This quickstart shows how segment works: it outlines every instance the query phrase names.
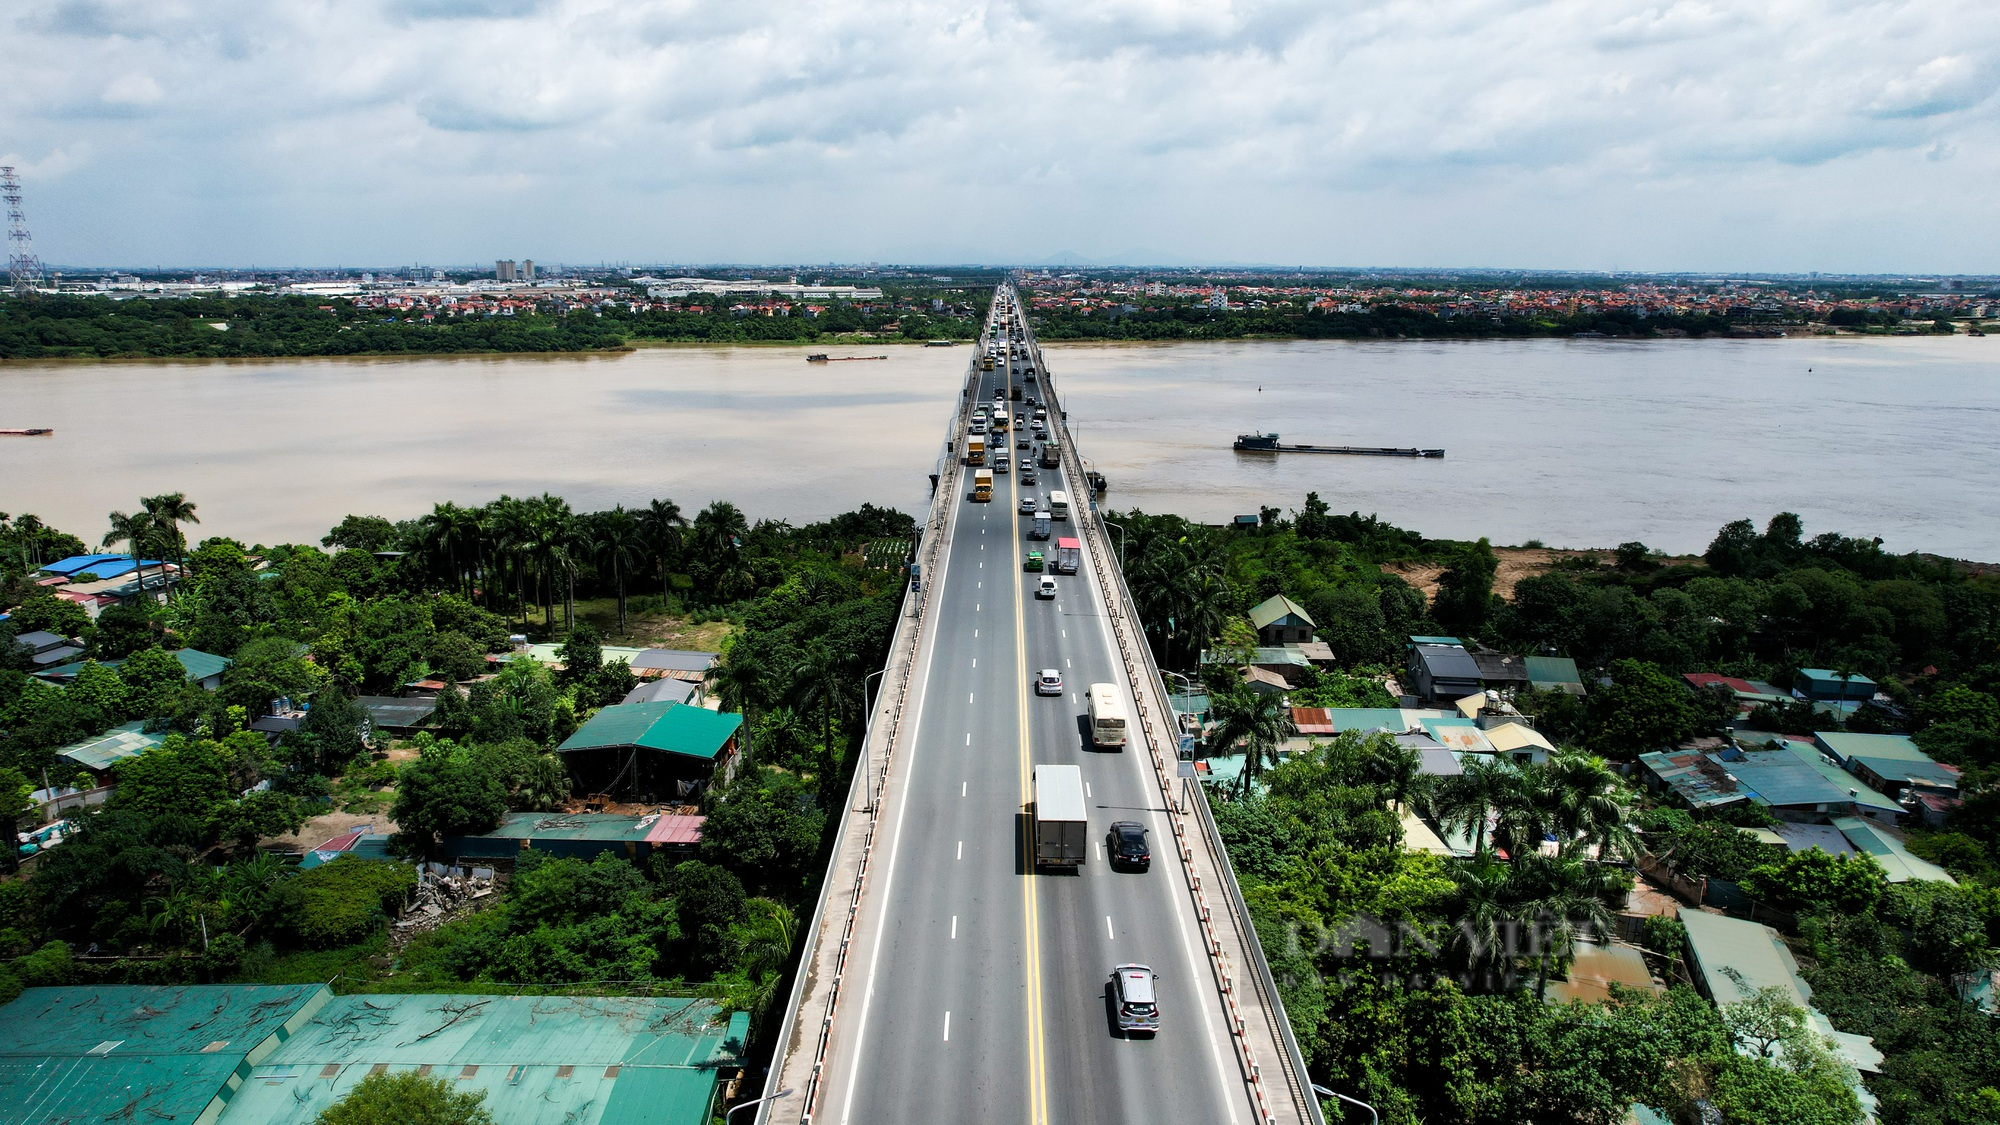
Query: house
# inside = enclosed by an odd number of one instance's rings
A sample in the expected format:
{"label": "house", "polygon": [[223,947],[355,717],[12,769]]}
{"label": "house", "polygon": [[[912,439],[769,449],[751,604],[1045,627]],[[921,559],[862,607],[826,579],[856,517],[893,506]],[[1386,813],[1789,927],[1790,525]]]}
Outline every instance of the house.
{"label": "house", "polygon": [[1587,693],[1573,658],[1564,657],[1540,656],[1527,656],[1524,660],[1531,686],[1539,691],[1557,691],[1580,696]]}
{"label": "house", "polygon": [[1872,856],[1883,869],[1891,883],[1918,881],[1941,882],[1955,884],[1956,880],[1941,868],[1910,853],[1899,836],[1892,834],[1879,825],[1857,817],[1835,817],[1831,823],[1855,850]]}
{"label": "house", "polygon": [[1308,642],[1314,639],[1315,624],[1307,612],[1282,594],[1277,594],[1249,610],[1249,616],[1259,638],[1259,644],[1267,646],[1279,646]]}
{"label": "house", "polygon": [[113,728],[103,734],[81,740],[56,750],[55,756],[89,772],[100,785],[108,783],[118,762],[134,757],[162,745],[168,736],[165,732],[148,733],[144,721],[133,721]]}
{"label": "house", "polygon": [[60,665],[81,654],[84,649],[67,638],[45,631],[34,631],[18,635],[15,639],[16,646],[27,650],[32,662],[39,668]]}
{"label": "house", "polygon": [[1769,684],[1708,672],[1684,673],[1682,679],[1696,692],[1718,686],[1729,691],[1736,703],[1739,715],[1746,714],[1759,705],[1774,705],[1791,701],[1790,695]]}
{"label": "house", "polygon": [[1552,1004],[1564,1004],[1572,1002],[1605,1003],[1611,998],[1611,987],[1615,985],[1630,989],[1657,994],[1664,992],[1664,988],[1654,977],[1641,952],[1633,946],[1617,942],[1599,943],[1583,941],[1577,943],[1565,980],[1549,981],[1545,998]]}
{"label": "house", "polygon": [[1494,749],[1503,756],[1518,763],[1530,764],[1544,762],[1549,755],[1556,752],[1556,747],[1548,738],[1525,723],[1518,721],[1507,721],[1483,727],[1483,734]]}
{"label": "house", "polygon": [[605,706],[558,747],[581,791],[685,797],[702,787],[734,757],[742,715],[662,701]]}
{"label": "house", "polygon": [[[1303,681],[1313,666],[1309,657],[1297,646],[1257,646],[1250,651],[1249,667],[1259,668],[1276,676],[1289,687]],[[1236,655],[1224,651],[1206,650],[1200,655],[1203,665],[1215,663],[1232,663]]]}
{"label": "house", "polygon": [[654,702],[668,702],[685,705],[700,689],[700,684],[672,678],[663,677],[658,679],[642,681],[631,690],[620,702],[627,704]]}
{"label": "house", "polygon": [[371,832],[373,825],[356,828],[331,838],[306,853],[299,863],[300,870],[307,870],[345,856],[378,861],[398,862],[389,852],[390,834]]}
{"label": "house", "polygon": [[[1746,1001],[1768,986],[1780,989],[1793,1004],[1806,1010],[1809,1026],[1833,1042],[1835,1053],[1859,1073],[1878,1074],[1884,1058],[1871,1038],[1837,1031],[1827,1016],[1811,1006],[1812,992],[1789,949],[1775,931],[1758,923],[1687,908],[1678,914],[1686,933],[1687,962],[1700,992],[1718,1006]],[[1873,1097],[1857,1080],[1852,1086],[1869,1120],[1873,1120]],[[1754,1049],[1746,1045],[1738,1049],[1747,1052]]]}
{"label": "house", "polygon": [[1798,698],[1819,702],[1865,702],[1873,698],[1878,690],[1875,682],[1866,676],[1823,669],[1800,669],[1794,682],[1793,691]]}
{"label": "house", "polygon": [[[419,1072],[449,1079],[454,1092],[483,1094],[482,1107],[500,1122],[573,1122],[577,1125],[619,1125],[641,1121],[663,1125],[708,1125],[717,1111],[720,1091],[740,1072],[749,1029],[748,1013],[727,1013],[713,1000],[663,996],[533,996],[478,994],[358,994],[331,998],[276,1048],[248,1062],[216,1125],[310,1125],[370,1074]],[[165,1120],[141,1111],[137,1120]],[[183,1019],[199,1027],[199,1018],[189,1012]],[[117,1097],[129,1102],[131,1091],[115,1091]]]}
{"label": "house", "polygon": [[[183,666],[189,681],[211,692],[219,690],[221,676],[233,662],[230,658],[223,657],[193,649],[181,649],[170,652]],[[72,682],[84,666],[82,660],[65,664],[34,673],[36,677],[55,684],[66,685]],[[122,660],[99,660],[100,666],[116,669],[122,665]]]}
{"label": "house", "polygon": [[1244,668],[1242,672],[1243,683],[1254,693],[1262,695],[1281,695],[1290,690],[1291,684],[1282,676],[1261,666],[1253,665]]}
{"label": "house", "polygon": [[1926,754],[1910,738],[1900,735],[1866,734],[1840,732],[1817,732],[1813,742],[1819,750],[1877,791],[1895,798],[1912,785],[1956,795],[1961,772],[1955,767],[1939,763]]}
{"label": "house", "polygon": [[388,696],[360,696],[353,701],[366,712],[372,729],[396,736],[412,734],[426,723],[436,708],[437,700],[435,696],[392,697]]}
{"label": "house", "polygon": [[1482,685],[1485,690],[1511,693],[1528,688],[1532,683],[1524,658],[1482,648],[1469,652],[1479,672]]}
{"label": "house", "polygon": [[242,1090],[245,1076],[335,1000],[326,985],[102,985],[28,989],[0,1013],[0,1123],[69,1121],[216,1122]]}
{"label": "house", "polygon": [[1411,637],[1407,646],[1408,684],[1420,702],[1450,702],[1485,691],[1485,686],[1479,665],[1454,637]]}
{"label": "house", "polygon": [[441,853],[453,861],[499,860],[516,858],[521,852],[536,851],[560,857],[590,860],[606,853],[642,863],[658,851],[689,858],[700,842],[704,816],[657,813],[640,815],[609,813],[558,813],[520,812],[506,814],[494,830],[475,836],[449,836],[442,841]]}

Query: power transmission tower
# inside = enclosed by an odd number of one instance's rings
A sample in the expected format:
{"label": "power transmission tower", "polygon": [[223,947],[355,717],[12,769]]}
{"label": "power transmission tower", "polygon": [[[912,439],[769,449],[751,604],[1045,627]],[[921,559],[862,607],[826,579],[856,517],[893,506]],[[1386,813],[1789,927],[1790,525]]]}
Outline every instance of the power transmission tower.
{"label": "power transmission tower", "polygon": [[8,230],[8,275],[11,289],[17,295],[31,292],[43,283],[41,265],[33,252],[32,237],[26,225],[22,204],[23,196],[14,166],[0,166],[0,198],[4,198],[7,210]]}

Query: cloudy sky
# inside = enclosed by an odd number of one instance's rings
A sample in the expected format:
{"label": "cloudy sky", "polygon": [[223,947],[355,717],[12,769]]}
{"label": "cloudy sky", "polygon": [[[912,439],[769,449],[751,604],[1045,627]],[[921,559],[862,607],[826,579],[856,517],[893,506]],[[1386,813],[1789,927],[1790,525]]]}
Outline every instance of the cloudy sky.
{"label": "cloudy sky", "polygon": [[47,261],[80,265],[459,264],[510,256],[569,262],[1105,261],[1695,270],[2000,272],[2000,5],[1988,0],[986,0],[608,0],[14,0],[0,16],[0,154],[21,169],[38,250]]}

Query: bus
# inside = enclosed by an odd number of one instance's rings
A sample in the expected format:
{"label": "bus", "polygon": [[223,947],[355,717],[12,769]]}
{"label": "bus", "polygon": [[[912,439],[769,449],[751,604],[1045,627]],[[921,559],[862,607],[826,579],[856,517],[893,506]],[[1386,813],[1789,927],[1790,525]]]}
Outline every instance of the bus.
{"label": "bus", "polygon": [[1108,683],[1090,684],[1088,696],[1090,726],[1093,744],[1102,747],[1123,747],[1126,743],[1126,712],[1116,686]]}
{"label": "bus", "polygon": [[993,490],[993,473],[991,469],[979,469],[974,476],[974,489],[973,500],[977,502],[991,502]]}
{"label": "bus", "polygon": [[1070,519],[1069,504],[1069,499],[1066,492],[1062,490],[1052,490],[1047,497],[1052,518],[1056,520],[1066,520]]}

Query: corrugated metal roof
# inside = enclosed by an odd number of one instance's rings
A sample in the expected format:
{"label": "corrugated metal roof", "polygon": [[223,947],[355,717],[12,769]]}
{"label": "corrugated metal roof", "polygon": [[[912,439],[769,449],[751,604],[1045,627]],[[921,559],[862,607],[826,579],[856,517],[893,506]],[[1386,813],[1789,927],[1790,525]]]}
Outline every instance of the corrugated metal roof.
{"label": "corrugated metal roof", "polygon": [[378,727],[407,729],[419,726],[432,714],[437,704],[436,697],[400,697],[360,696],[354,702],[366,711],[372,724]]}
{"label": "corrugated metal roof", "polygon": [[1901,735],[1836,732],[1819,732],[1814,735],[1815,744],[1842,763],[1855,756],[1896,759],[1917,762],[1929,762],[1933,760],[1910,739]]}
{"label": "corrugated metal roof", "polygon": [[685,845],[698,844],[702,838],[702,830],[706,817],[697,815],[660,815],[643,836],[646,842],[652,844],[676,844]]}
{"label": "corrugated metal roof", "polygon": [[1786,990],[1801,1008],[1810,1002],[1811,990],[1799,973],[1796,961],[1774,932],[1762,924],[1691,909],[1679,911],[1695,966],[1711,998],[1720,1005],[1748,1000],[1759,988],[1775,986]]}
{"label": "corrugated metal roof", "polygon": [[77,742],[56,751],[56,756],[94,772],[109,770],[115,763],[160,746],[168,736],[165,732],[146,733],[144,721],[133,721],[114,728],[104,734]]}
{"label": "corrugated metal roof", "polygon": [[0,1118],[21,1122],[152,1121],[193,1121],[226,1091],[225,1083],[250,1054],[278,1034],[286,1023],[328,1001],[331,994],[323,985],[259,986],[198,985],[31,988],[0,1012]]}
{"label": "corrugated metal roof", "polygon": [[664,676],[660,678],[643,682],[634,687],[622,701],[625,704],[653,702],[685,703],[694,693],[698,685],[694,682]]}
{"label": "corrugated metal roof", "polygon": [[1529,679],[1535,686],[1569,684],[1581,686],[1582,681],[1574,660],[1566,657],[1526,656],[1525,662]]}
{"label": "corrugated metal roof", "polygon": [[229,658],[192,649],[173,650],[172,654],[183,664],[189,680],[196,681],[219,675],[234,662]]}
{"label": "corrugated metal roof", "polygon": [[1496,749],[1474,720],[1463,718],[1443,717],[1422,719],[1419,724],[1436,740],[1449,749],[1462,753],[1495,753]]}
{"label": "corrugated metal roof", "polygon": [[634,671],[651,670],[676,670],[705,672],[712,668],[719,658],[719,654],[711,652],[650,648],[642,650],[630,659],[629,664]]}
{"label": "corrugated metal roof", "polygon": [[1415,653],[1434,680],[1459,680],[1477,683],[1482,679],[1479,666],[1469,653],[1459,646],[1432,644],[1421,644],[1416,646]]}
{"label": "corrugated metal roof", "polygon": [[485,1108],[507,1125],[637,1125],[640,1121],[680,1125],[706,1125],[721,1067],[737,1065],[749,1024],[745,1015],[724,1016],[710,1000],[632,997],[524,997],[481,995],[362,995],[335,998],[251,1073],[221,1119],[222,1125],[305,1125],[372,1072],[416,1069],[450,1081],[460,1090],[486,1092]]}
{"label": "corrugated metal roof", "polygon": [[1932,881],[1956,884],[1956,880],[1941,868],[1908,852],[1901,841],[1878,826],[1860,817],[1837,817],[1832,820],[1833,825],[1858,850],[1872,856],[1885,871],[1891,884],[1913,881]]}
{"label": "corrugated metal roof", "polygon": [[1900,815],[1902,811],[1901,806],[1893,799],[1861,783],[1859,779],[1825,758],[1815,745],[1791,739],[1778,739],[1780,748],[1790,753],[1819,775],[1831,786],[1841,790],[1847,800],[1860,807]]}
{"label": "corrugated metal roof", "polygon": [[619,704],[604,707],[558,748],[563,752],[631,746],[635,746],[707,760],[713,760],[742,724],[742,715],[665,702]]}
{"label": "corrugated metal roof", "polygon": [[1288,616],[1297,618],[1299,622],[1310,627],[1315,624],[1309,614],[1283,594],[1277,594],[1252,608],[1248,614],[1255,628],[1262,629]]}

